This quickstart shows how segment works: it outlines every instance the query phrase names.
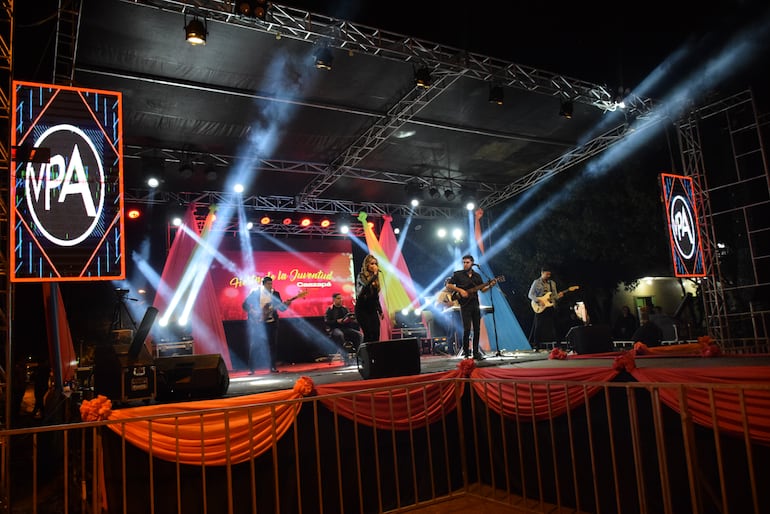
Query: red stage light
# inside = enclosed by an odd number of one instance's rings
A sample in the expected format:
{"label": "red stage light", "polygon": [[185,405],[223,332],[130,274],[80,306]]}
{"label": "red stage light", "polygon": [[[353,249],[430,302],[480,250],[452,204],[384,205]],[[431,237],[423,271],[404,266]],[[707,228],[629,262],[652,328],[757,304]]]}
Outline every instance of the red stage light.
{"label": "red stage light", "polygon": [[137,209],[133,208],[128,210],[127,215],[129,219],[136,219],[140,217],[141,216],[141,212]]}
{"label": "red stage light", "polygon": [[322,226],[320,227],[326,228],[330,226],[331,222],[331,221],[327,219],[323,219],[320,224]]}
{"label": "red stage light", "polygon": [[306,227],[310,225],[311,225],[312,221],[308,218],[303,218],[300,223],[302,225],[300,226]]}
{"label": "red stage light", "polygon": [[260,219],[260,223],[263,225],[266,225],[270,223],[271,221],[270,217],[268,216],[264,216]]}
{"label": "red stage light", "polygon": [[283,223],[284,225],[288,225],[292,223],[292,219],[288,217],[283,219]]}

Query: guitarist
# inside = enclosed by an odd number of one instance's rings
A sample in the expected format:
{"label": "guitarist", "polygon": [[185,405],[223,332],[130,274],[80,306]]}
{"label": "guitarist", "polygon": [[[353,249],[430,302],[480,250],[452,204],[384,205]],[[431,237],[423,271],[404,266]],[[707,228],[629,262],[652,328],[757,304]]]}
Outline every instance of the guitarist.
{"label": "guitarist", "polygon": [[248,314],[248,321],[250,342],[249,361],[250,374],[253,374],[260,354],[263,347],[254,343],[259,340],[266,340],[269,351],[270,365],[270,372],[277,373],[276,362],[279,312],[287,310],[293,299],[283,302],[279,292],[273,290],[273,279],[266,275],[262,281],[262,287],[256,289],[250,293],[243,303],[243,308]]}
{"label": "guitarist", "polygon": [[[473,332],[472,355],[474,359],[480,360],[484,358],[479,350],[480,328],[480,307],[478,295],[478,290],[485,291],[494,285],[494,281],[485,287],[483,279],[480,274],[473,269],[475,265],[473,256],[465,254],[462,258],[463,269],[455,271],[446,286],[449,290],[454,291],[459,302],[463,326],[462,348],[464,358],[470,358],[469,343],[471,329]],[[467,291],[476,288],[471,294]]]}
{"label": "guitarist", "polygon": [[[558,343],[557,339],[556,322],[556,310],[555,306],[558,300],[564,293],[559,293],[555,281],[551,279],[552,275],[549,267],[543,266],[539,277],[533,281],[528,293],[528,298],[544,308],[540,313],[536,312],[533,325],[530,334],[529,343],[533,350],[540,350],[544,342],[551,341]],[[551,293],[550,297],[554,305],[548,306],[543,297],[549,293]]]}

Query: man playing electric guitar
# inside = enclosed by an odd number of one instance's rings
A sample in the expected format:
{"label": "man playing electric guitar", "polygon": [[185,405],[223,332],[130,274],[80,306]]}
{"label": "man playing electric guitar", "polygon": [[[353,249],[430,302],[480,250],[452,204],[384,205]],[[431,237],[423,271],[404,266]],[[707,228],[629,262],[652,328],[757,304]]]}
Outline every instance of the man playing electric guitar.
{"label": "man playing electric guitar", "polygon": [[279,292],[273,290],[273,281],[271,277],[267,276],[262,279],[262,287],[252,291],[244,301],[242,307],[248,314],[249,356],[249,370],[252,375],[257,366],[259,354],[264,351],[264,346],[257,343],[265,340],[269,351],[270,371],[274,373],[278,372],[276,367],[278,324],[279,317],[278,312],[287,310],[292,301],[307,295],[306,290],[283,302]]}
{"label": "man playing electric guitar", "polygon": [[540,350],[544,342],[553,342],[558,344],[560,338],[556,329],[556,311],[555,306],[558,300],[568,291],[577,289],[577,285],[565,291],[558,292],[555,281],[551,279],[552,274],[548,267],[543,266],[539,277],[533,281],[528,293],[528,297],[532,302],[532,307],[535,312],[535,317],[530,334],[529,342],[533,350]]}
{"label": "man playing electric guitar", "polygon": [[469,343],[471,329],[473,333],[472,353],[473,359],[480,360],[484,358],[479,350],[480,328],[480,308],[478,296],[478,291],[485,291],[496,284],[497,279],[484,283],[483,279],[479,273],[473,270],[474,258],[470,255],[462,256],[463,269],[455,271],[445,286],[455,293],[460,304],[463,327],[462,347],[464,358],[470,358]]}

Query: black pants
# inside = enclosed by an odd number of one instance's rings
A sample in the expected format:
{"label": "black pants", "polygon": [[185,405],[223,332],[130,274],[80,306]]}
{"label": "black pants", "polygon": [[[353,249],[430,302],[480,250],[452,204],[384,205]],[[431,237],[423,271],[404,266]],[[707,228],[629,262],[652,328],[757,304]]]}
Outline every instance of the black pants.
{"label": "black pants", "polygon": [[468,356],[470,334],[473,330],[473,336],[472,347],[474,356],[479,354],[480,326],[480,309],[478,303],[471,302],[467,305],[461,307],[463,330],[462,347],[464,356]]}
{"label": "black pants", "polygon": [[556,327],[556,311],[554,307],[550,307],[539,313],[536,312],[530,338],[530,345],[533,349],[537,349],[541,348],[544,342],[554,342],[558,343]]}

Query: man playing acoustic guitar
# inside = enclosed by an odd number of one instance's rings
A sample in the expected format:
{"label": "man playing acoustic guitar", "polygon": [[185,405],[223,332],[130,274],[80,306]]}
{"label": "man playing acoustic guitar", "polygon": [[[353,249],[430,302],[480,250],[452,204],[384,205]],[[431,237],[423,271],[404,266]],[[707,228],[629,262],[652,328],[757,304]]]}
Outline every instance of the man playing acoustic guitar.
{"label": "man playing acoustic guitar", "polygon": [[279,292],[273,290],[273,279],[266,275],[262,281],[262,287],[252,291],[244,301],[242,307],[248,313],[249,359],[250,374],[253,374],[257,364],[258,356],[264,349],[264,345],[260,346],[257,341],[266,341],[269,352],[270,368],[271,373],[277,373],[276,363],[279,311],[287,310],[292,301],[307,295],[306,291],[300,293],[296,296],[283,302]]}
{"label": "man playing acoustic guitar", "polygon": [[463,269],[455,271],[446,284],[447,289],[456,292],[455,297],[460,304],[461,315],[463,324],[462,348],[464,358],[470,358],[469,343],[471,329],[473,333],[472,353],[473,359],[480,360],[484,358],[479,350],[480,330],[480,307],[478,295],[478,291],[485,291],[495,285],[496,280],[485,283],[479,273],[473,270],[474,258],[470,255],[462,256]]}

